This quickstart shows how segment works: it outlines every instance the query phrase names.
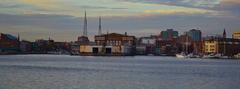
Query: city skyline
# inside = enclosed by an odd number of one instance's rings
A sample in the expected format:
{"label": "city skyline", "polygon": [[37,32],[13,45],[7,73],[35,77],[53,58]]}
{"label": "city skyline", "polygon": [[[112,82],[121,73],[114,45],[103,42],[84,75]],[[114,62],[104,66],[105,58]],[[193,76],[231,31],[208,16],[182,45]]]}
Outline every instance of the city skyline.
{"label": "city skyline", "polygon": [[0,7],[0,24],[1,28],[0,31],[4,33],[8,33],[16,35],[20,34],[22,39],[29,40],[42,39],[40,38],[46,39],[50,37],[55,40],[60,41],[76,41],[78,36],[82,35],[84,18],[84,10],[87,10],[88,22],[88,33],[91,38],[98,33],[98,20],[100,15],[102,18],[102,32],[106,33],[107,31],[112,32],[122,33],[127,32],[130,34],[138,36],[156,35],[165,30],[169,28],[173,28],[181,33],[189,30],[198,28],[203,31],[203,35],[222,34],[225,27],[227,32],[228,37],[231,37],[231,34],[236,31],[239,31],[240,27],[240,18],[239,20],[240,14],[239,10],[240,8],[240,1],[236,0],[204,0],[200,1],[192,0],[179,0],[175,1],[161,0],[90,0],[86,1],[66,0],[51,0],[53,1],[45,0],[10,0],[12,1],[1,0]]}

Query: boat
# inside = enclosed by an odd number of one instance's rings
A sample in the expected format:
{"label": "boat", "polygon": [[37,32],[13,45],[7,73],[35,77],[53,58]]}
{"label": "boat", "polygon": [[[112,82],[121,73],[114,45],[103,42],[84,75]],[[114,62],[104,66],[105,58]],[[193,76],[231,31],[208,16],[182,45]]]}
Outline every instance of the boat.
{"label": "boat", "polygon": [[235,57],[233,58],[240,59],[240,53],[239,53],[233,56]]}
{"label": "boat", "polygon": [[218,59],[222,57],[222,55],[220,54],[211,54],[207,55],[204,55],[203,58],[216,59]]}
{"label": "boat", "polygon": [[200,56],[192,53],[191,53],[186,56],[189,58],[200,58]]}
{"label": "boat", "polygon": [[179,54],[176,54],[176,57],[179,58],[187,58],[187,55],[183,52]]}

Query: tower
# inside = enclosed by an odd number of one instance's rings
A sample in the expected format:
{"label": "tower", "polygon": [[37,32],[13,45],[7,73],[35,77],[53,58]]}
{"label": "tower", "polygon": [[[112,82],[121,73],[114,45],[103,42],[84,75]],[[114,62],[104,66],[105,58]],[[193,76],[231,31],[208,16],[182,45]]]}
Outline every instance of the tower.
{"label": "tower", "polygon": [[84,23],[83,32],[83,36],[87,37],[88,33],[87,35],[87,17],[86,12],[85,10]]}
{"label": "tower", "polygon": [[102,26],[101,21],[101,17],[99,17],[99,24],[98,35],[101,35],[102,33]]}
{"label": "tower", "polygon": [[17,39],[20,43],[20,36],[18,32],[18,36]]}
{"label": "tower", "polygon": [[223,37],[224,38],[226,38],[226,30],[224,28]]}
{"label": "tower", "polygon": [[85,12],[84,21],[83,34],[82,36],[78,37],[78,41],[76,41],[80,44],[88,44],[89,42],[87,31],[87,19],[86,10]]}

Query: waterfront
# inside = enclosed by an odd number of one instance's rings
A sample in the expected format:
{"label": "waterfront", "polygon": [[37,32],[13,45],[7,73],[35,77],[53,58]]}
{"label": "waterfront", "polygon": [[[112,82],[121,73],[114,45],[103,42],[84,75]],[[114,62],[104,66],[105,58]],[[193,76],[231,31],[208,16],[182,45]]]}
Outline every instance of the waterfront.
{"label": "waterfront", "polygon": [[127,57],[88,57],[61,55],[9,55],[5,56],[0,56],[0,89],[239,89],[240,87],[240,60],[232,60],[188,59],[178,59],[174,57],[143,56]]}

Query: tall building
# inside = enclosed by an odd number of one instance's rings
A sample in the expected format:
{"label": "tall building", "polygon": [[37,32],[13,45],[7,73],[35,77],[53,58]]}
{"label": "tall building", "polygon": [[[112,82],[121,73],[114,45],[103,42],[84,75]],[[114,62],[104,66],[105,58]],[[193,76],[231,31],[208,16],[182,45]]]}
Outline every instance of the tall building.
{"label": "tall building", "polygon": [[202,35],[201,31],[199,30],[193,29],[189,31],[188,30],[187,35],[191,37],[192,41],[201,41]]}
{"label": "tall building", "polygon": [[240,39],[240,32],[234,32],[232,36],[233,39]]}
{"label": "tall building", "polygon": [[83,35],[83,36],[87,37],[88,36],[87,29],[88,28],[87,25],[87,17],[86,12],[85,10],[84,22]]}
{"label": "tall building", "polygon": [[102,33],[102,24],[101,17],[99,17],[99,24],[98,35],[101,35]]}
{"label": "tall building", "polygon": [[167,29],[166,31],[162,31],[161,34],[161,38],[164,40],[172,40],[178,38],[178,31],[174,31],[173,29]]}
{"label": "tall building", "polygon": [[82,44],[88,44],[89,42],[87,30],[87,15],[85,10],[84,22],[83,33],[83,35],[79,37],[78,36],[78,40],[77,43]]}

